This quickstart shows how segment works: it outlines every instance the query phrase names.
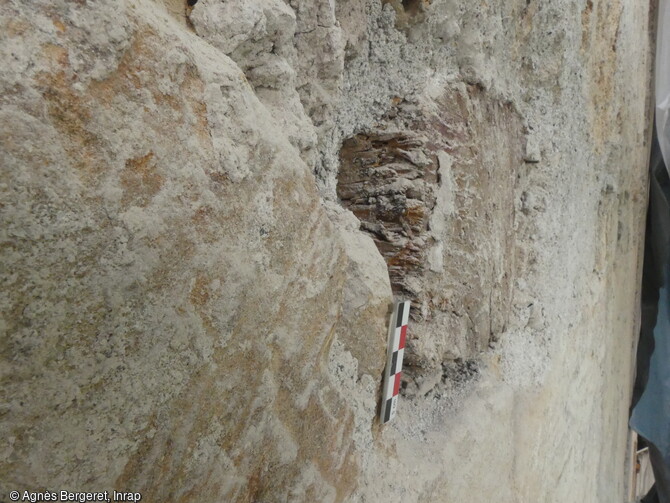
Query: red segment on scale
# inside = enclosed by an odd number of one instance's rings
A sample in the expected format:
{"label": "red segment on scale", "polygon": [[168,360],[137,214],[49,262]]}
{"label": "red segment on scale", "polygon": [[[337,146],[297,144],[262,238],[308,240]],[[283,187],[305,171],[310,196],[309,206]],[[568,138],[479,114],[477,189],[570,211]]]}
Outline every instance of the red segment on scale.
{"label": "red segment on scale", "polygon": [[397,349],[403,349],[405,346],[406,335],[407,329],[407,325],[405,325],[401,327],[400,337],[399,348]]}
{"label": "red segment on scale", "polygon": [[399,392],[400,385],[401,379],[401,372],[397,372],[399,373],[395,374],[395,379],[393,392],[393,396],[397,395]]}

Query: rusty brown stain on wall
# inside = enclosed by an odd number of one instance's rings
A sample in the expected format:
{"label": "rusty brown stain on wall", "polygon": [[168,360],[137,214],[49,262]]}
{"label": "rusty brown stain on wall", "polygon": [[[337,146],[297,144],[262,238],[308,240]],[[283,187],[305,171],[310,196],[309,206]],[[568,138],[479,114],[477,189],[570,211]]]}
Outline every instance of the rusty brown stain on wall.
{"label": "rusty brown stain on wall", "polygon": [[153,152],[146,153],[146,155],[126,160],[124,169],[120,172],[120,181],[124,191],[122,202],[123,205],[133,205],[141,207],[146,207],[150,202],[152,197],[156,195],[162,187],[164,182],[164,177],[158,173]]}

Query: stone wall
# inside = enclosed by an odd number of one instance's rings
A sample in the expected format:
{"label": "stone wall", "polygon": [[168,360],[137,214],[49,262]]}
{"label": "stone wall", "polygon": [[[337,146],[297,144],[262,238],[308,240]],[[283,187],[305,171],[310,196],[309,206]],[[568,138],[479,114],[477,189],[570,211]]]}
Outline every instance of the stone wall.
{"label": "stone wall", "polygon": [[[145,501],[218,502],[621,501],[638,273],[644,208],[653,9],[645,3],[570,0],[505,2],[358,0],[199,0],[191,6],[179,0],[38,0],[28,3],[10,0],[0,4],[0,241],[2,248],[0,279],[0,500],[11,490],[141,491]],[[389,309],[394,296],[413,300],[405,381],[397,419],[382,428],[377,421]]]}

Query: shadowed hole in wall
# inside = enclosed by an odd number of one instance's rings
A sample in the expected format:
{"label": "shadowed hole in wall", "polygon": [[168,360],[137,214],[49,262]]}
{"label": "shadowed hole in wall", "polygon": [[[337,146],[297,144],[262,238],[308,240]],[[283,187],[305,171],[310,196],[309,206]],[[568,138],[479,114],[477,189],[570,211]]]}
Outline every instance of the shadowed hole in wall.
{"label": "shadowed hole in wall", "polygon": [[404,10],[407,14],[412,15],[416,14],[422,8],[426,2],[422,0],[402,0],[402,5]]}
{"label": "shadowed hole in wall", "polygon": [[382,0],[382,3],[386,4],[390,4],[396,13],[396,26],[399,28],[406,28],[410,25],[420,22],[424,19],[423,15],[431,4],[431,0]]}

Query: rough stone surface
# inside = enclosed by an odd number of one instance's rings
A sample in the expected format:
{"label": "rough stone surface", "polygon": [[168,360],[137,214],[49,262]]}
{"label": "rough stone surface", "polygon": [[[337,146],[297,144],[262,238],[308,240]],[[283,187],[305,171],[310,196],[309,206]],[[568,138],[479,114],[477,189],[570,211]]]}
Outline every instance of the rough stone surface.
{"label": "rough stone surface", "polygon": [[[11,490],[141,491],[145,501],[206,502],[546,501],[623,502],[626,430],[646,189],[653,9],[648,3],[595,0],[469,2],[465,0],[199,0],[192,8],[179,0],[17,1],[0,2],[0,264],[0,500]],[[397,419],[382,428],[377,420],[389,308],[394,295],[413,299],[406,373]]]}

